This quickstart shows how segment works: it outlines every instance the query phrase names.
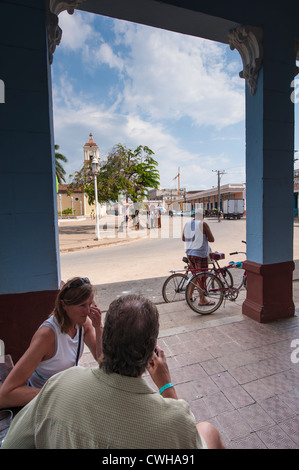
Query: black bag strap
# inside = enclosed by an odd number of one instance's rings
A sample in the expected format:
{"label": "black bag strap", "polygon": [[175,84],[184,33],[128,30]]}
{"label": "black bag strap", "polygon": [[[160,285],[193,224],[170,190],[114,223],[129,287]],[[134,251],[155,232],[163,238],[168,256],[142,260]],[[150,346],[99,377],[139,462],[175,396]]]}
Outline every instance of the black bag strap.
{"label": "black bag strap", "polygon": [[81,343],[82,329],[82,325],[79,330],[79,339],[77,352],[76,363],[75,365],[77,366],[78,364],[80,352],[81,347]]}

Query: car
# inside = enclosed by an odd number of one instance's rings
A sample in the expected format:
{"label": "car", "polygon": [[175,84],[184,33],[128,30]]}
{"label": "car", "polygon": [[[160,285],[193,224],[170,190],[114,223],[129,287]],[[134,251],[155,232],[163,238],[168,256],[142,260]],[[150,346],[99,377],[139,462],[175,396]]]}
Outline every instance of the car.
{"label": "car", "polygon": [[157,209],[155,210],[161,211],[161,214],[165,214],[167,212],[165,208],[161,206],[159,206],[155,208]]}
{"label": "car", "polygon": [[181,216],[184,217],[182,216],[186,217],[190,217],[194,215],[194,209],[193,211],[191,210],[192,211],[188,210],[182,210],[180,213]]}

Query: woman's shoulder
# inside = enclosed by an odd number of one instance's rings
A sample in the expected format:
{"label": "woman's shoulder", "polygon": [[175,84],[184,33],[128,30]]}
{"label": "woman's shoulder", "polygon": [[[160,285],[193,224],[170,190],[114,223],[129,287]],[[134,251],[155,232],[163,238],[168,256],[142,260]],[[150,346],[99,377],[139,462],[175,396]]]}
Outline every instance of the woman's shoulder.
{"label": "woman's shoulder", "polygon": [[51,341],[55,340],[55,331],[50,327],[46,325],[48,324],[43,323],[38,329],[35,333],[33,337],[33,340],[42,341]]}
{"label": "woman's shoulder", "polygon": [[54,331],[50,328],[43,326],[41,326],[35,333],[32,338],[29,349],[36,354],[43,358],[43,359],[49,355],[53,355],[53,350],[55,347],[55,335]]}

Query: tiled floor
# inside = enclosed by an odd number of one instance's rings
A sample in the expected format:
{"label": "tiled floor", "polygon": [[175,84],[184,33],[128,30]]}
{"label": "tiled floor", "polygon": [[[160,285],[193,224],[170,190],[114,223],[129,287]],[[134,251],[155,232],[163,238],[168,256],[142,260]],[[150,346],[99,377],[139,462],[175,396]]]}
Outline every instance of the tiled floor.
{"label": "tiled floor", "polygon": [[[212,315],[202,316],[195,314],[183,301],[176,304],[162,304],[158,306],[161,318],[159,345],[166,353],[173,383],[175,384],[178,395],[189,403],[197,421],[211,421],[221,433],[227,447],[233,449],[257,449],[261,448],[280,449],[299,449],[299,363],[295,362],[299,355],[299,311],[293,318],[268,324],[259,324],[241,314],[242,297],[236,304],[228,303]],[[299,306],[299,281],[294,281],[294,302]],[[84,352],[82,365],[93,365],[89,352]],[[297,356],[291,341],[298,339]],[[146,379],[155,388],[150,377],[146,375]]]}

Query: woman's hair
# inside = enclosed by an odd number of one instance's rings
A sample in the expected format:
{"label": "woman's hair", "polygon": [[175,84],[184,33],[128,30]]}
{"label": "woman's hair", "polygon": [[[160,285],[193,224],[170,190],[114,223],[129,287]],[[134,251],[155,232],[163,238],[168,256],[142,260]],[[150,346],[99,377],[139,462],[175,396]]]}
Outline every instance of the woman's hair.
{"label": "woman's hair", "polygon": [[71,325],[70,320],[65,310],[62,305],[62,300],[67,305],[77,305],[83,302],[89,298],[95,291],[88,278],[74,277],[66,282],[61,289],[56,299],[55,305],[54,309],[52,313],[56,319],[63,333],[66,333]]}
{"label": "woman's hair", "polygon": [[141,376],[149,362],[152,356],[157,340],[159,329],[159,314],[155,305],[149,300],[137,295],[126,295],[118,298],[111,303],[106,315],[102,339],[102,347],[103,355],[100,362],[100,367],[107,373],[118,373],[122,375],[136,377]]}

